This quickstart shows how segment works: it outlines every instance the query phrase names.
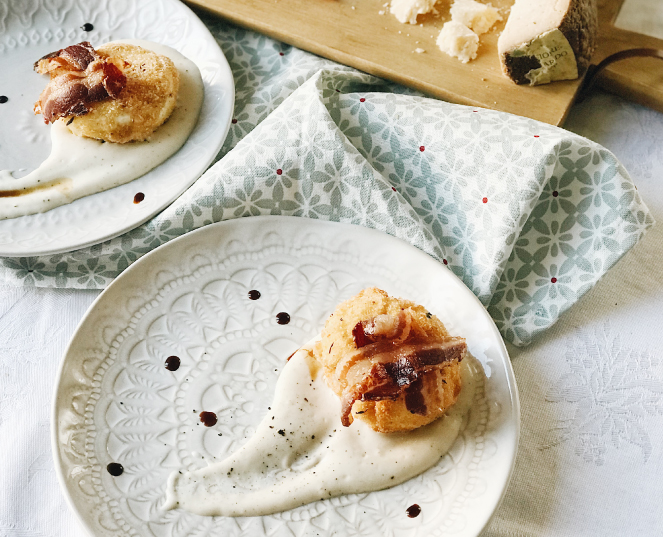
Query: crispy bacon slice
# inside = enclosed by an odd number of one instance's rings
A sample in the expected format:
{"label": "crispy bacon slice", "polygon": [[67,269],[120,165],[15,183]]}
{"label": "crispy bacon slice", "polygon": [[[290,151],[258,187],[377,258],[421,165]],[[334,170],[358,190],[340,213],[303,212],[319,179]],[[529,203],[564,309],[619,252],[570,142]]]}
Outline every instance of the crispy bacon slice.
{"label": "crispy bacon slice", "polygon": [[[349,426],[353,421],[351,411],[353,405],[357,400],[368,401],[395,400],[405,393],[406,408],[414,413],[424,415],[427,411],[421,390],[423,375],[429,371],[442,368],[450,363],[462,360],[467,348],[465,339],[456,337],[451,337],[441,342],[414,342],[389,348],[378,343],[373,344],[379,351],[366,358],[371,365],[367,373],[361,376],[361,380],[347,387],[342,398],[341,422],[345,426]],[[356,367],[364,365],[360,363]]]}
{"label": "crispy bacon slice", "polygon": [[411,315],[407,312],[401,311],[398,316],[382,314],[368,320],[358,322],[353,329],[352,333],[356,348],[359,349],[367,345],[381,340],[388,339],[398,343],[406,340],[410,332],[411,320]]}
{"label": "crispy bacon slice", "polygon": [[91,104],[110,98],[117,98],[126,85],[126,78],[120,67],[123,63],[112,58],[102,58],[88,42],[83,42],[46,55],[33,64],[35,71],[41,74],[49,74],[51,79],[35,104],[34,112],[43,114],[45,123],[51,123],[62,117],[75,117],[88,113]]}
{"label": "crispy bacon slice", "polygon": [[339,363],[336,370],[337,378],[345,379],[349,370],[359,362],[390,349],[406,341],[411,332],[412,318],[409,311],[401,311],[397,316],[387,315],[380,315],[368,320],[358,322],[353,329],[352,333],[355,345],[358,351]]}
{"label": "crispy bacon slice", "polygon": [[89,42],[85,41],[45,55],[34,64],[34,70],[40,74],[47,74],[56,69],[61,68],[66,68],[74,70],[83,71],[89,66],[87,65],[100,58]]}

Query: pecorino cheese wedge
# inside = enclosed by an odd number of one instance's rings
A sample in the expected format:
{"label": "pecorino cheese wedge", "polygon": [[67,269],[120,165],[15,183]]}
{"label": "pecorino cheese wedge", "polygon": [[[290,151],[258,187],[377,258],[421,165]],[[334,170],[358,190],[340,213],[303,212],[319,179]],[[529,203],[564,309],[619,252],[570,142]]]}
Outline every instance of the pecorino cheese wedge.
{"label": "pecorino cheese wedge", "polygon": [[498,49],[503,72],[506,76],[518,84],[540,85],[559,80],[575,80],[587,68],[596,45],[598,22],[596,0],[516,0],[505,27],[498,41]]}

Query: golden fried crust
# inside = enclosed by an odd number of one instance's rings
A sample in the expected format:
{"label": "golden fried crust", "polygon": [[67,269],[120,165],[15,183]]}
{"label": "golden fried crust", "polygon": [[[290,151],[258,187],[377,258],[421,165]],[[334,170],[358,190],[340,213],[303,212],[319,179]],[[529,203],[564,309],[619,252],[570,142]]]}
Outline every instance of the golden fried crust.
{"label": "golden fried crust", "polygon": [[[118,143],[146,140],[158,127],[166,121],[175,108],[179,86],[179,72],[170,59],[138,46],[124,43],[109,43],[98,48],[96,53],[105,58],[121,58],[124,62],[122,70],[127,79],[126,85],[118,98],[94,103],[87,114],[76,118],[67,125],[73,134]],[[64,118],[59,121],[69,122],[71,118]]]}
{"label": "golden fried crust", "polygon": [[[324,365],[326,383],[341,398],[348,385],[347,380],[338,372],[343,369],[343,362],[348,356],[358,352],[352,332],[358,323],[382,314],[397,316],[403,311],[409,313],[412,319],[411,330],[411,337],[431,338],[437,340],[445,340],[451,337],[441,321],[424,308],[410,301],[388,296],[386,292],[376,288],[367,288],[354,297],[340,304],[327,321],[315,350],[316,358]],[[424,374],[422,391],[427,410],[425,415],[415,414],[406,409],[404,393],[397,400],[367,401],[356,401],[352,408],[352,416],[363,420],[378,432],[407,431],[428,424],[442,415],[456,400],[460,392],[461,385],[459,361],[454,361],[441,368],[428,371]]]}

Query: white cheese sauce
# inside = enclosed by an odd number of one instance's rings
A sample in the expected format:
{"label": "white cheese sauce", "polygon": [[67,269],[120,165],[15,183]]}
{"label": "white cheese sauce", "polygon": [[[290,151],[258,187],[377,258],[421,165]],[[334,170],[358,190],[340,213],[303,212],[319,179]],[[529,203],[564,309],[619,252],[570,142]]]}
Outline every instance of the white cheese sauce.
{"label": "white cheese sauce", "polygon": [[143,40],[122,40],[122,42],[133,44],[170,58],[180,73],[180,84],[176,107],[167,121],[157,129],[147,141],[122,144],[106,143],[72,134],[61,119],[50,126],[52,145],[50,155],[37,169],[20,179],[14,178],[9,170],[0,170],[0,219],[12,218],[46,211],[71,202],[79,198],[107,190],[131,181],[143,175],[166,160],[182,147],[195,125],[202,105],[204,89],[200,72],[195,64],[175,50],[167,46]]}
{"label": "white cheese sauce", "polygon": [[292,356],[279,377],[271,410],[258,426],[255,434],[244,446],[224,460],[194,472],[173,472],[168,481],[165,509],[181,508],[200,515],[217,516],[260,516],[287,510],[315,501],[347,494],[381,490],[401,483],[421,473],[437,463],[450,448],[459,434],[483,373],[481,366],[470,354],[463,360],[461,368],[462,388],[458,400],[445,416],[426,426],[407,433],[379,434],[357,418],[350,427],[342,427],[340,420],[340,399],[326,386],[320,366],[311,353],[312,344],[308,344]]}

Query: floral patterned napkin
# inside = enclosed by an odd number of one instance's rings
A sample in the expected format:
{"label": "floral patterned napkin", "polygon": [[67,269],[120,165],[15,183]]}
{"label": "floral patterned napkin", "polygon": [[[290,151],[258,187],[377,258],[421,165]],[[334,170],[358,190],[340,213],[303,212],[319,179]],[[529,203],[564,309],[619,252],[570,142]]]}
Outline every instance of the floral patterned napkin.
{"label": "floral patterned napkin", "polygon": [[237,90],[235,112],[229,134],[216,163],[170,207],[145,224],[117,238],[79,251],[42,257],[1,259],[0,280],[23,285],[101,289],[136,259],[173,238],[213,222],[247,216],[279,214],[352,223],[375,228],[412,243],[441,262],[461,278],[487,308],[504,337],[518,346],[528,344],[534,335],[552,325],[560,315],[590,289],[615,262],[639,240],[653,221],[626,171],[609,151],[586,139],[549,125],[499,112],[444,103],[423,96],[209,17],[203,18],[221,46],[233,70]]}

